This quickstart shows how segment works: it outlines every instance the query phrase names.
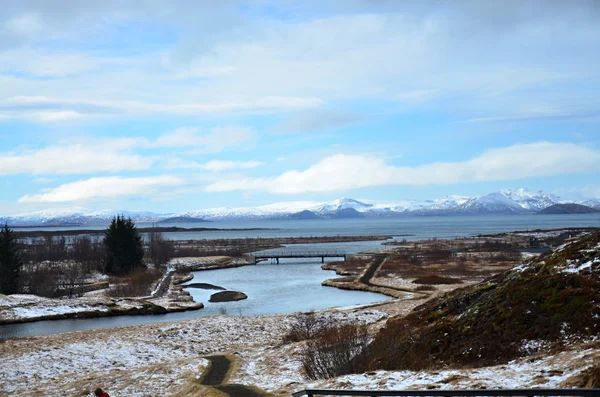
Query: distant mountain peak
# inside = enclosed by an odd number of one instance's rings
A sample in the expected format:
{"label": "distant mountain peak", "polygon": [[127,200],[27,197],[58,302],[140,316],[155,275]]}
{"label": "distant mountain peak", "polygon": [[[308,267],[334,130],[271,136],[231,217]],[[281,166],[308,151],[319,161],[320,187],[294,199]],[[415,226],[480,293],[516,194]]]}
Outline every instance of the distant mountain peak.
{"label": "distant mountain peak", "polygon": [[479,196],[448,195],[440,198],[428,200],[409,200],[381,203],[369,200],[359,200],[344,196],[328,202],[300,201],[274,203],[255,207],[223,207],[176,213],[160,214],[144,211],[114,210],[91,210],[81,207],[50,209],[9,216],[0,217],[0,224],[7,223],[12,226],[72,225],[101,225],[109,223],[113,216],[121,214],[130,217],[139,223],[153,223],[168,219],[217,221],[222,220],[300,219],[337,218],[343,217],[425,215],[459,215],[536,213],[555,204],[573,203],[600,209],[600,199],[590,199],[579,196],[577,200],[564,200],[557,196],[543,191],[534,192],[524,188],[498,190]]}

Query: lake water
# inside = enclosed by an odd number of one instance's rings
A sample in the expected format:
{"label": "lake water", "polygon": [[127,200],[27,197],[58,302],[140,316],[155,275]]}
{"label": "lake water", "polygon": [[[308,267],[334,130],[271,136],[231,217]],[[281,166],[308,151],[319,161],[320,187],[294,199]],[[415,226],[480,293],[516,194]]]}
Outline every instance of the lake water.
{"label": "lake water", "polygon": [[[566,227],[600,227],[600,213],[594,214],[544,215],[497,215],[475,216],[420,216],[381,218],[299,220],[277,221],[232,221],[180,224],[165,224],[160,226],[174,226],[192,228],[202,227],[226,229],[255,228],[267,228],[273,230],[229,230],[165,233],[166,237],[176,240],[228,238],[265,237],[333,236],[340,235],[352,236],[361,235],[382,235],[397,236],[406,235],[407,240],[434,238],[449,238],[521,230],[548,229]],[[60,228],[45,228],[42,230],[65,230],[78,229],[73,227],[64,227]],[[18,230],[33,230],[31,227]],[[90,227],[82,227],[79,229],[90,229]],[[143,227],[152,225],[138,224]],[[105,227],[95,227],[100,230]]]}
{"label": "lake water", "polygon": [[[284,313],[368,303],[388,299],[382,295],[356,291],[347,291],[319,285],[324,279],[335,277],[333,272],[320,270],[320,259],[311,260],[282,259],[280,265],[264,263],[255,266],[196,272],[194,282],[204,282],[247,293],[249,298],[243,301],[213,304],[208,302],[208,298],[213,291],[189,289],[196,300],[205,303],[206,308],[198,311],[147,316],[125,316],[91,319],[44,321],[29,323],[0,326],[0,338],[52,334],[70,331],[191,319],[224,312],[235,315],[248,315]],[[432,238],[446,238],[521,230],[546,229],[568,227],[600,227],[600,214],[580,214],[575,215],[545,215],[446,217],[420,217],[402,218],[287,221],[217,222],[205,224],[210,227],[229,228],[248,228],[253,227],[274,228],[278,230],[222,231],[179,233],[168,233],[170,239],[317,236],[354,235],[388,235],[409,240]],[[310,244],[302,244],[288,247],[297,251],[357,252],[378,248],[382,242],[365,242]],[[199,224],[178,226],[196,228]]]}
{"label": "lake water", "polygon": [[[368,235],[406,236],[401,238],[412,240],[434,238],[448,238],[505,232],[519,230],[548,229],[567,227],[600,227],[600,213],[588,214],[556,215],[499,215],[477,216],[420,216],[384,218],[369,218],[326,220],[256,221],[216,222],[202,224],[202,226],[220,228],[271,228],[276,230],[231,231],[233,230],[184,233],[177,232],[165,234],[171,239],[268,237],[325,236],[343,235],[347,236]],[[182,224],[170,226],[191,227],[198,227],[198,224]]]}

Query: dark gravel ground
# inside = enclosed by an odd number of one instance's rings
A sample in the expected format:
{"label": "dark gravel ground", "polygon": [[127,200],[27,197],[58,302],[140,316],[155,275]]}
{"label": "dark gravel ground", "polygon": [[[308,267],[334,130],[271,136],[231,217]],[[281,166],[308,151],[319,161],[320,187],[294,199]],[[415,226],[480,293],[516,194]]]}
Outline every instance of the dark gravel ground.
{"label": "dark gravel ground", "polygon": [[202,378],[201,384],[212,387],[232,397],[264,397],[265,393],[243,385],[233,384],[222,384],[225,382],[231,367],[231,360],[225,356],[219,355],[207,357],[210,362],[210,365],[207,371]]}

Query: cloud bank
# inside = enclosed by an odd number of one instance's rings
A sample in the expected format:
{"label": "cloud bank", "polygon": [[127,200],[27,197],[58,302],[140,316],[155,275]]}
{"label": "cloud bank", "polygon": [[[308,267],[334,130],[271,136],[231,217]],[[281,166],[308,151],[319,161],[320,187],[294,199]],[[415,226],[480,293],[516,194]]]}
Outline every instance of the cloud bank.
{"label": "cloud bank", "polygon": [[441,162],[421,165],[413,167],[402,167],[385,164],[383,160],[367,156],[338,154],[327,157],[303,171],[287,171],[276,177],[264,178],[248,178],[224,180],[209,184],[205,190],[209,192],[246,191],[263,191],[280,194],[296,194],[312,192],[322,192],[341,191],[367,187],[403,185],[448,185],[460,183],[517,180],[529,178],[580,173],[589,173],[600,168],[600,151],[572,143],[561,143],[539,142],[491,149],[472,159],[460,162]]}

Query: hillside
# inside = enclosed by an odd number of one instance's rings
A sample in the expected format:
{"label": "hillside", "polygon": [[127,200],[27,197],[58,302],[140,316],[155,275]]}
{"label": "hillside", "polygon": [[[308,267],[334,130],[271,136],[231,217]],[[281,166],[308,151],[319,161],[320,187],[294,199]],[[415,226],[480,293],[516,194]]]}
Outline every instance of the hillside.
{"label": "hillside", "polygon": [[534,259],[527,263],[477,285],[465,288],[428,302],[406,317],[391,320],[375,339],[369,359],[371,369],[410,369],[417,370],[431,368],[487,366],[507,363],[511,360],[539,351],[559,351],[572,342],[588,340],[599,335],[600,329],[600,232],[585,235],[558,248],[543,257]]}
{"label": "hillside", "polygon": [[540,211],[539,210],[539,214],[575,214],[582,213],[580,214],[589,213],[595,213],[600,212],[600,210],[584,205],[572,203],[564,203],[562,204],[555,204],[545,208]]}

